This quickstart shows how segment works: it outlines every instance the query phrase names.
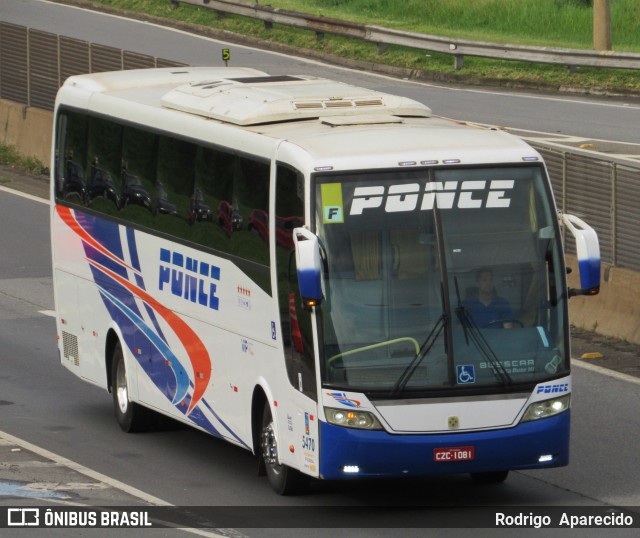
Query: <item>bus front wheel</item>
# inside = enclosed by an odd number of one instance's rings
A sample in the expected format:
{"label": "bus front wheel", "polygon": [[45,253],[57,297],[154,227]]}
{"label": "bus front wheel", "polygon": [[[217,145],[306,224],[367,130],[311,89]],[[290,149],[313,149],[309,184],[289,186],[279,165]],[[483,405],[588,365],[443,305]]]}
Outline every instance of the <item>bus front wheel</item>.
{"label": "bus front wheel", "polygon": [[268,480],[274,491],[280,495],[290,495],[299,493],[303,491],[307,485],[307,480],[305,476],[298,471],[279,462],[278,457],[278,450],[272,415],[268,402],[264,408],[261,433],[261,455]]}
{"label": "bus front wheel", "polygon": [[130,400],[127,380],[125,360],[121,345],[118,341],[114,348],[112,359],[112,392],[115,416],[122,430],[128,433],[140,432],[145,430],[147,423],[145,409]]}

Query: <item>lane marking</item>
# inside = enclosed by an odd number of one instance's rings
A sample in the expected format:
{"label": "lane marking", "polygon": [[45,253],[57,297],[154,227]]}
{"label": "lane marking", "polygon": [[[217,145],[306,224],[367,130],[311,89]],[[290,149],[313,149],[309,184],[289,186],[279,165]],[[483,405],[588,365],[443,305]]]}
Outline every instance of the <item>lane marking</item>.
{"label": "lane marking", "polygon": [[34,201],[44,204],[49,205],[49,200],[47,199],[36,196],[4,186],[0,186],[0,191],[5,192],[19,196]]}
{"label": "lane marking", "polygon": [[37,312],[40,313],[40,314],[51,317],[56,318],[56,311],[52,310],[42,310]]}
{"label": "lane marking", "polygon": [[579,361],[574,358],[572,358],[571,362],[572,366],[576,366],[594,372],[616,379],[628,382],[635,384],[640,385],[640,378],[600,366],[594,365],[590,363]]}
{"label": "lane marking", "polygon": [[157,497],[153,496],[101,473],[85,467],[78,463],[33,444],[0,430],[0,437],[1,437],[20,447],[35,453],[41,456],[77,472],[100,482],[103,482],[117,489],[151,504],[159,506],[172,506],[172,504]]}
{"label": "lane marking", "polygon": [[[596,100],[590,100],[586,97],[582,99],[572,98],[555,97],[550,95],[537,95],[524,91],[515,93],[506,91],[502,92],[493,90],[489,90],[470,88],[463,88],[455,86],[449,86],[423,82],[415,80],[400,79],[404,82],[408,82],[425,86],[437,89],[479,94],[499,96],[503,97],[505,96],[533,100],[558,102],[564,104],[569,103],[590,106],[596,106],[608,108],[619,108],[629,110],[640,110],[640,106],[629,103],[621,103],[621,104]],[[377,75],[376,74],[367,72],[367,74]]]}
{"label": "lane marking", "polygon": [[[61,466],[66,467],[83,475],[93,479],[108,486],[121,491],[155,506],[163,506],[170,507],[175,505],[101,473],[93,470],[57,454],[0,430],[0,444],[3,445],[13,444],[48,459]],[[184,528],[175,526],[176,530],[210,538],[226,538],[230,536],[240,538],[246,536],[234,529],[217,529],[225,534],[219,534],[206,529],[188,528]],[[172,526],[170,523],[164,522],[165,524]]]}
{"label": "lane marking", "polygon": [[[54,462],[30,461],[19,461],[15,462],[13,461],[11,462],[0,462],[0,469],[27,468],[58,468],[63,466],[60,463]],[[7,445],[11,445],[8,442]]]}

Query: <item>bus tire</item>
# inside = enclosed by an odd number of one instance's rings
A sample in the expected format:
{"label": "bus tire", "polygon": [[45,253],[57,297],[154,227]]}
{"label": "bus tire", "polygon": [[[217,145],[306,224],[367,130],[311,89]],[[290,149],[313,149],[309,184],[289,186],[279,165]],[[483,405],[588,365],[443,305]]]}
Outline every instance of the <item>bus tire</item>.
{"label": "bus tire", "polygon": [[114,347],[112,358],[112,392],[115,416],[122,430],[128,433],[134,433],[143,431],[147,429],[148,419],[146,409],[129,400],[129,393],[127,381],[125,360],[120,341]]}
{"label": "bus tire", "polygon": [[505,481],[509,473],[508,469],[507,471],[486,472],[476,473],[471,473],[471,477],[474,482],[478,484],[497,484],[501,483]]}
{"label": "bus tire", "polygon": [[264,406],[260,442],[261,457],[268,480],[273,490],[280,495],[292,495],[300,493],[305,489],[308,484],[306,476],[295,469],[279,463],[278,458],[278,454],[277,443],[274,430],[272,414],[268,402]]}

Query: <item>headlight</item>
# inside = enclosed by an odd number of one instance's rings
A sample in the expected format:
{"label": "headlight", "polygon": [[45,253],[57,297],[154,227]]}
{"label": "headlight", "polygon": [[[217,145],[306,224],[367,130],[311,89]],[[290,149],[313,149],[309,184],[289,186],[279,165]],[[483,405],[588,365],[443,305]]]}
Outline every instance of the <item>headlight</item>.
{"label": "headlight", "polygon": [[556,415],[565,411],[570,408],[570,395],[566,395],[561,397],[534,403],[529,406],[522,419],[521,422],[525,422],[545,418]]}
{"label": "headlight", "polygon": [[340,426],[359,429],[376,430],[381,430],[382,427],[377,418],[371,413],[364,411],[357,411],[329,408],[325,408],[325,415],[329,423]]}

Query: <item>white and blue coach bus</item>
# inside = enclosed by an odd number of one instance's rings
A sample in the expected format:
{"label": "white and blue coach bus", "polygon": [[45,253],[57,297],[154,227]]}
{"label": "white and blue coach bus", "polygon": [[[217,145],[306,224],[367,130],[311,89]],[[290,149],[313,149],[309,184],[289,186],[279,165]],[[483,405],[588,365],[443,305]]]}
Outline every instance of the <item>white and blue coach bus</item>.
{"label": "white and blue coach bus", "polygon": [[[571,395],[568,300],[572,294],[596,294],[601,280],[596,233],[578,218],[557,213],[545,167],[539,154],[522,141],[499,130],[476,128],[433,116],[427,106],[412,100],[315,77],[273,76],[248,68],[172,68],[104,73],[68,78],[56,98],[51,220],[55,294],[61,363],[76,375],[111,392],[118,421],[127,433],[149,428],[151,411],[167,415],[253,452],[274,489],[283,495],[299,490],[310,478],[330,480],[463,473],[483,482],[502,482],[510,470],[563,466],[568,463]],[[582,288],[568,290],[561,234],[568,228],[576,238]]]}

